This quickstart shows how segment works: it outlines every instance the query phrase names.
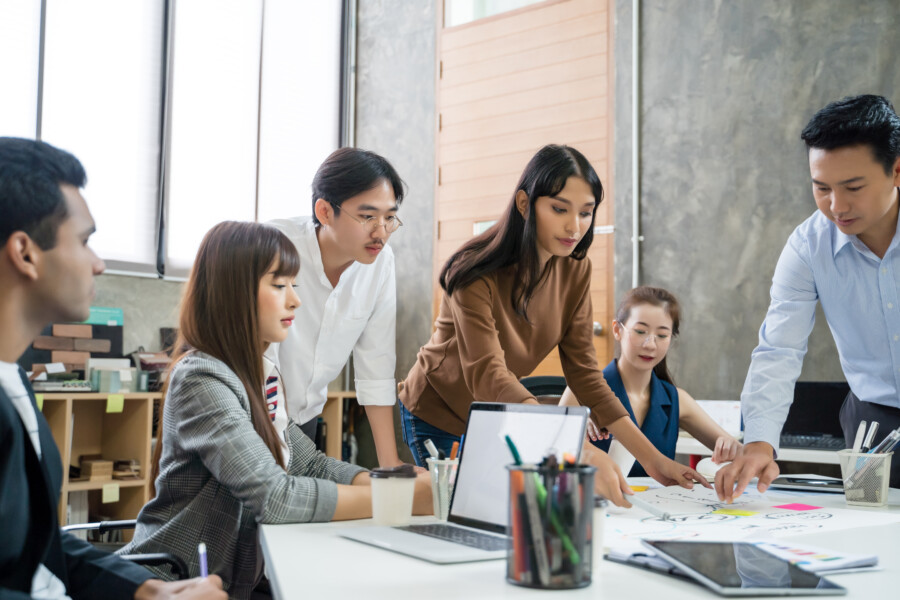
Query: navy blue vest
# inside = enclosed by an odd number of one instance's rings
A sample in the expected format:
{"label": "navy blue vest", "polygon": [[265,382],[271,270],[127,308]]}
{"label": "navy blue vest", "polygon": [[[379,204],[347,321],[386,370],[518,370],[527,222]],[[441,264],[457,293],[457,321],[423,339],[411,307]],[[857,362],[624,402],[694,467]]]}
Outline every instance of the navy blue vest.
{"label": "navy blue vest", "polygon": [[[674,460],[679,428],[679,405],[677,387],[659,379],[653,372],[650,384],[650,406],[640,429],[647,438],[661,453]],[[603,371],[603,375],[612,390],[627,410],[632,420],[636,425],[636,420],[615,360],[613,360]],[[635,462],[631,472],[623,475],[635,477],[643,477],[648,475],[639,463]],[[608,452],[611,440],[592,442],[596,447]]]}

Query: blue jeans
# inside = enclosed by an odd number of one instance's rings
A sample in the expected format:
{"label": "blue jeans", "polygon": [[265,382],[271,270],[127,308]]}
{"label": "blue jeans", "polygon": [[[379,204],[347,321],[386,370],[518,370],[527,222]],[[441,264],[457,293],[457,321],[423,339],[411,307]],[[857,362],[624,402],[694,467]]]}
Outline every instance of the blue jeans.
{"label": "blue jeans", "polygon": [[410,413],[401,402],[399,402],[402,436],[409,447],[417,465],[423,467],[427,466],[425,459],[430,456],[424,445],[424,440],[431,439],[437,449],[442,450],[449,459],[453,442],[460,441],[460,437],[449,433],[432,425]]}

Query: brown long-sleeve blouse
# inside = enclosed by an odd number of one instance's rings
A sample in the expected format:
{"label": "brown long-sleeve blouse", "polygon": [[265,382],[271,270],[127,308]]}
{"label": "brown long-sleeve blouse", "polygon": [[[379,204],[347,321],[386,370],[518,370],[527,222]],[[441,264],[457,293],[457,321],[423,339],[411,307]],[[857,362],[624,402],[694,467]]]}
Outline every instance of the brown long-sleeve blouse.
{"label": "brown long-sleeve blouse", "polygon": [[504,402],[522,402],[534,396],[519,383],[520,378],[528,375],[557,346],[566,382],[582,404],[591,408],[595,420],[601,427],[629,414],[602,377],[592,339],[593,320],[590,293],[591,262],[586,259],[580,261],[567,257],[553,257],[548,264],[549,272],[530,300],[527,320],[517,314],[512,305],[513,269],[505,268],[486,275],[450,296],[444,295],[432,338],[419,351],[416,362],[401,387],[399,398],[411,413],[434,426],[456,435],[463,435],[470,404],[475,401]]}

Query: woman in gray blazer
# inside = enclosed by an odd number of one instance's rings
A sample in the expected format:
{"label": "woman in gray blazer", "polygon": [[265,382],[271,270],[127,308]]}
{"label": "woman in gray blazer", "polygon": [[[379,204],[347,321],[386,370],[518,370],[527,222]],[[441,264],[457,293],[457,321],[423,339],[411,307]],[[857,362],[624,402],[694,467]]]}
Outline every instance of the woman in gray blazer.
{"label": "woman in gray blazer", "polygon": [[[276,368],[262,359],[267,345],[284,340],[300,302],[292,286],[300,267],[296,249],[286,236],[272,227],[254,223],[224,222],[211,229],[201,244],[182,303],[175,363],[168,380],[153,468],[157,496],[141,509],[134,538],[120,553],[173,552],[187,562],[192,576],[199,574],[198,544],[203,541],[208,549],[209,573],[218,573],[231,597],[248,598],[263,576],[263,560],[257,541],[259,523],[309,522],[371,517],[371,491],[369,476],[365,469],[324,456],[294,422],[287,418]],[[431,492],[427,472],[416,480],[414,513],[431,513]],[[172,579],[171,573],[164,567],[155,569],[161,577]]]}

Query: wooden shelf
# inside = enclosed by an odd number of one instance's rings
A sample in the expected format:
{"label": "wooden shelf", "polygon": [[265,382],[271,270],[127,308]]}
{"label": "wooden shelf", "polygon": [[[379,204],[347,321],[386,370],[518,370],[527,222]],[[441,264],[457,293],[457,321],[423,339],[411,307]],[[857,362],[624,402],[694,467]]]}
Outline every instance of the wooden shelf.
{"label": "wooden shelf", "polygon": [[340,390],[342,391],[329,391],[327,394],[327,399],[321,416],[327,428],[326,443],[326,455],[333,458],[341,459],[341,449],[343,438],[343,400],[347,398],[356,398],[356,391]]}
{"label": "wooden shelf", "polygon": [[96,481],[86,481],[70,480],[68,483],[68,492],[100,490],[106,485],[111,484],[118,484],[121,488],[145,486],[150,482],[145,478],[137,479],[119,480],[115,479]]}
{"label": "wooden shelf", "polygon": [[[109,407],[107,393],[53,392],[42,394],[42,411],[50,426],[52,435],[61,455],[64,470],[59,507],[59,523],[66,526],[70,493],[88,492],[88,512],[113,519],[133,519],[150,497],[150,480],[148,476],[151,457],[151,434],[154,403],[162,397],[160,393],[125,393],[121,412],[107,412],[118,407]],[[139,461],[143,477],[139,479],[92,481],[70,481],[68,477],[69,465],[77,466],[82,455],[98,455],[106,460],[135,459]],[[102,491],[109,484],[115,484],[120,492],[118,501],[104,502]]]}

